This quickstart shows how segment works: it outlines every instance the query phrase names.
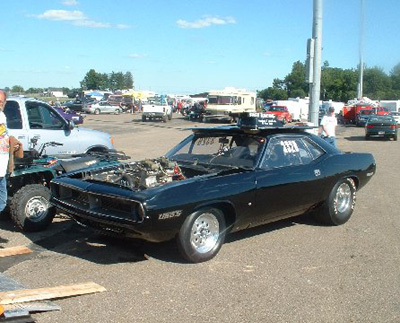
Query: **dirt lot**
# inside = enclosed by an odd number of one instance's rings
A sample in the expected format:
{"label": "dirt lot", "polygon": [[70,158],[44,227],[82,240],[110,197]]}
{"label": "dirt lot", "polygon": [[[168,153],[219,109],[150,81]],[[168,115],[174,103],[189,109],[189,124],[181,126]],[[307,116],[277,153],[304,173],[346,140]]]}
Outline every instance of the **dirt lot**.
{"label": "dirt lot", "polygon": [[[35,251],[30,255],[0,258],[0,271],[29,288],[47,287],[65,284],[93,281],[105,287],[107,292],[63,299],[54,301],[62,307],[62,311],[34,314],[37,322],[184,322],[201,320],[207,322],[400,322],[400,202],[398,161],[400,157],[399,142],[378,140],[364,141],[362,128],[339,127],[338,144],[343,151],[372,152],[377,160],[377,173],[366,187],[358,193],[356,208],[352,218],[347,224],[337,227],[320,226],[307,216],[303,216],[230,235],[216,258],[208,262],[194,265],[182,262],[173,243],[157,244],[135,242],[101,237],[78,226],[68,219],[57,219],[48,231],[23,235],[7,221],[0,222],[0,248],[27,245]],[[127,115],[87,116],[84,126],[107,131],[113,134],[116,148],[124,151],[135,160],[160,156],[189,134],[188,127],[205,125],[175,117],[170,123],[140,122],[138,116]]]}

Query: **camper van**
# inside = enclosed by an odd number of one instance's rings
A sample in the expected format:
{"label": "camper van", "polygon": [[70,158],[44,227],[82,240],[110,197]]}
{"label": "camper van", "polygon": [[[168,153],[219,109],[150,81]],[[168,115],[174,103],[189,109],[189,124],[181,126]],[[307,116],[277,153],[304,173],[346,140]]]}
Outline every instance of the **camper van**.
{"label": "camper van", "polygon": [[235,118],[231,115],[233,114],[245,112],[256,112],[256,92],[249,92],[243,89],[227,88],[223,90],[213,90],[209,91],[207,96],[208,102],[205,115],[203,116],[203,120],[206,121],[209,119],[233,120]]}

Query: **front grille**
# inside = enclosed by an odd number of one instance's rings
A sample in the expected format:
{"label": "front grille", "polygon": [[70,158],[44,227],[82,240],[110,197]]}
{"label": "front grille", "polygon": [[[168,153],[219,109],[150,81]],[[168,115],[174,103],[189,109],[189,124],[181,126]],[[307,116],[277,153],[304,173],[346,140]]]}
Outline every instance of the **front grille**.
{"label": "front grille", "polygon": [[79,216],[85,217],[85,215],[92,217],[97,217],[111,221],[118,221],[119,219],[130,222],[139,223],[143,221],[143,209],[140,203],[135,201],[83,191],[76,188],[52,183],[51,187],[53,198],[53,202],[57,207],[57,203],[64,210],[68,212],[68,208],[73,213]]}

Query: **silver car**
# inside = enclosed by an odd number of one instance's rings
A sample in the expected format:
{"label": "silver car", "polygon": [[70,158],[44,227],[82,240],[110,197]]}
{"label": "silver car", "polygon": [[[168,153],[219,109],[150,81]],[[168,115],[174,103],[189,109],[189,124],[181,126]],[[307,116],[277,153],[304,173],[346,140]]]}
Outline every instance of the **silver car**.
{"label": "silver car", "polygon": [[106,101],[100,101],[100,102],[92,104],[86,105],[88,106],[83,107],[83,112],[94,114],[103,114],[107,113],[112,114],[119,114],[122,112],[122,108],[119,106],[111,105]]}

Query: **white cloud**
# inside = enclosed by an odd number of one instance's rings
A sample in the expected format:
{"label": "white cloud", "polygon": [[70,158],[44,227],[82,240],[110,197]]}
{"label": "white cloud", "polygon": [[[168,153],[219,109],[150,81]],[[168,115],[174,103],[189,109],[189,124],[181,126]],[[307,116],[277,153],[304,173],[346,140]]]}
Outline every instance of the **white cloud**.
{"label": "white cloud", "polygon": [[117,23],[116,28],[121,29],[127,29],[131,28],[131,26],[123,24],[118,24]]}
{"label": "white cloud", "polygon": [[52,20],[59,21],[82,21],[87,19],[87,17],[80,11],[55,10],[48,10],[43,13],[44,14],[37,15],[33,15],[36,17],[40,19]]}
{"label": "white cloud", "polygon": [[120,29],[125,29],[130,28],[130,26],[121,24],[114,26],[112,24],[103,22],[99,22],[91,20],[82,12],[77,10],[72,11],[64,10],[48,10],[43,13],[39,15],[31,15],[37,18],[42,19],[54,21],[65,21],[70,23],[76,26],[88,27],[93,28],[109,28],[114,27]]}
{"label": "white cloud", "polygon": [[64,0],[66,1],[62,1],[62,4],[69,6],[73,6],[78,5],[78,1],[74,0]]}
{"label": "white cloud", "polygon": [[235,24],[236,20],[232,17],[227,17],[223,18],[210,16],[205,16],[201,19],[191,22],[181,19],[177,20],[176,24],[177,23],[178,27],[186,29],[197,29],[202,28],[209,27],[213,25],[218,25]]}
{"label": "white cloud", "polygon": [[147,55],[145,54],[130,54],[129,57],[134,59],[138,59],[147,57]]}

